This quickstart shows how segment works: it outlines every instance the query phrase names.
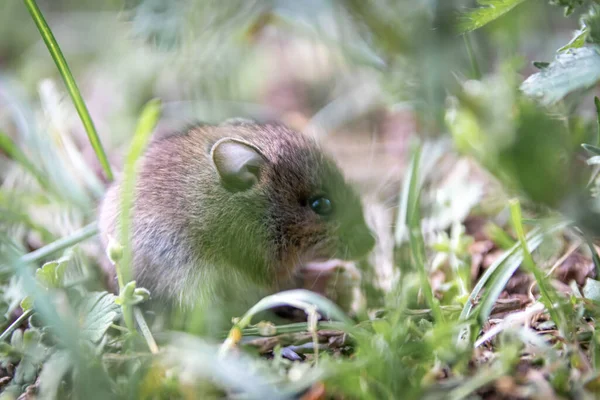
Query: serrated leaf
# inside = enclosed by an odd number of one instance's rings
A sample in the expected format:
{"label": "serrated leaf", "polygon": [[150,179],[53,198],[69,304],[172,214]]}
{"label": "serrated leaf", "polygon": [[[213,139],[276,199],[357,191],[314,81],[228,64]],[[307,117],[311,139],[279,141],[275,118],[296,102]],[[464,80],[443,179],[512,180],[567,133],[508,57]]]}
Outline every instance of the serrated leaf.
{"label": "serrated leaf", "polygon": [[119,314],[120,310],[119,306],[115,302],[116,296],[107,292],[95,292],[90,294],[82,300],[78,307],[79,323],[81,330],[82,337],[95,343],[99,341]]}
{"label": "serrated leaf", "polygon": [[600,80],[600,55],[595,47],[583,47],[576,49],[571,49],[564,53],[558,54],[555,60],[545,69],[528,77],[521,85],[521,90],[527,95],[537,99],[544,105],[550,105],[560,100],[573,91],[591,87]]}
{"label": "serrated leaf", "polygon": [[600,281],[595,280],[588,278],[584,287],[583,288],[583,294],[585,298],[600,302]]}
{"label": "serrated leaf", "polygon": [[459,23],[459,28],[462,32],[466,32],[475,30],[504,15],[518,5],[524,2],[526,0],[479,0],[478,2],[482,7],[461,15]]}
{"label": "serrated leaf", "polygon": [[62,287],[65,273],[70,257],[62,257],[60,259],[46,263],[40,268],[36,272],[36,277],[41,284],[48,289],[53,288],[58,288]]}

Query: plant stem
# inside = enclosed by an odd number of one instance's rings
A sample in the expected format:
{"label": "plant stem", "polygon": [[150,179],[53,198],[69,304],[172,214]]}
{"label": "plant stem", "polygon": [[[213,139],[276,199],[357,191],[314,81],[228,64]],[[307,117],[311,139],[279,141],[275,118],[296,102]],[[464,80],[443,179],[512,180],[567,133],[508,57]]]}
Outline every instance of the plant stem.
{"label": "plant stem", "polygon": [[150,350],[153,354],[157,354],[159,351],[159,349],[154,338],[153,337],[149,328],[139,307],[134,307],[133,310],[136,321],[141,332],[147,343]]}
{"label": "plant stem", "polygon": [[19,327],[23,322],[26,319],[33,313],[33,309],[29,309],[25,311],[11,324],[11,325],[0,334],[0,342],[1,342],[7,339],[15,329]]}
{"label": "plant stem", "polygon": [[108,180],[112,182],[113,176],[106,154],[102,145],[91,117],[80,92],[62,52],[52,32],[35,0],[23,0],[36,25],[52,57],[72,99],[75,107],[83,124],[91,144],[100,162]]}
{"label": "plant stem", "polygon": [[50,255],[70,247],[91,237],[98,233],[98,229],[96,223],[91,223],[68,236],[60,239],[25,255],[21,257],[21,261],[26,264],[37,262]]}

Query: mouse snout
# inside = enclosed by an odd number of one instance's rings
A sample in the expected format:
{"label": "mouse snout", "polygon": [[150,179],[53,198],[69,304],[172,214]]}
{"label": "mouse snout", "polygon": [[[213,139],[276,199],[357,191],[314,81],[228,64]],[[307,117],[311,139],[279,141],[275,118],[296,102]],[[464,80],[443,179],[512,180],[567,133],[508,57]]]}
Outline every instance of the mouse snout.
{"label": "mouse snout", "polygon": [[360,227],[356,228],[351,232],[350,238],[350,242],[348,245],[348,257],[352,259],[358,258],[362,257],[371,251],[375,245],[376,241],[375,236],[369,228],[365,226]]}

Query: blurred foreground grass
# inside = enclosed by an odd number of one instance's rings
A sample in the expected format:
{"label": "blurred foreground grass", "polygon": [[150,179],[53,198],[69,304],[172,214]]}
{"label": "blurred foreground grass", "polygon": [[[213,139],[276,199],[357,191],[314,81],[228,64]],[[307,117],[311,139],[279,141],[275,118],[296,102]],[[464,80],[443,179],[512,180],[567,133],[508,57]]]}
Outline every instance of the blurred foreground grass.
{"label": "blurred foreground grass", "polygon": [[[50,38],[33,0],[4,2],[0,7],[0,365],[1,398],[405,398],[597,398],[600,391],[600,341],[596,331],[600,308],[600,261],[595,243],[600,231],[597,200],[600,157],[600,111],[593,97],[600,74],[600,10],[594,1],[488,0],[478,5],[466,0],[396,1],[185,1],[145,0],[124,2],[38,1],[57,43]],[[181,332],[162,332],[160,319],[141,307],[151,294],[128,280],[127,229],[108,252],[120,268],[118,296],[106,292],[97,265],[103,252],[95,237],[95,208],[111,178],[110,167],[133,183],[136,163],[151,133],[179,128],[190,120],[216,121],[232,116],[276,118],[320,137],[365,194],[367,213],[379,239],[374,253],[355,270],[351,265],[326,290],[329,300],[302,289],[266,297],[217,338],[194,335],[194,321],[180,321]],[[258,322],[259,313],[276,305],[291,305],[306,313],[305,323]],[[45,46],[33,20],[44,34]]]}

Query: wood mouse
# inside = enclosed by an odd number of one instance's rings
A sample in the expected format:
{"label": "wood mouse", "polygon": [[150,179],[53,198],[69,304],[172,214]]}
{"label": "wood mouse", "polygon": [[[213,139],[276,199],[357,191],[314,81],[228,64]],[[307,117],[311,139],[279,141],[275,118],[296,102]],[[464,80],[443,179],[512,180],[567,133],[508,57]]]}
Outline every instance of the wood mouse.
{"label": "wood mouse", "polygon": [[[375,240],[364,219],[360,198],[346,181],[333,160],[323,152],[313,139],[278,123],[259,123],[243,120],[236,120],[217,125],[195,125],[182,133],[155,139],[149,146],[139,165],[132,212],[132,228],[133,274],[138,286],[147,288],[154,299],[186,307],[219,299],[223,302],[234,292],[243,293],[241,288],[256,287],[272,292],[289,287],[294,272],[301,264],[317,259],[355,259],[363,257],[373,248]],[[116,180],[108,190],[99,208],[99,227],[103,246],[107,246],[109,235],[118,238],[120,180]],[[114,285],[116,281],[114,267],[108,262],[105,269]]]}

